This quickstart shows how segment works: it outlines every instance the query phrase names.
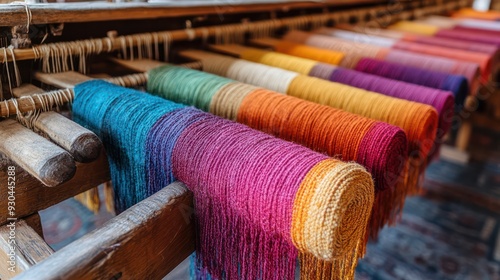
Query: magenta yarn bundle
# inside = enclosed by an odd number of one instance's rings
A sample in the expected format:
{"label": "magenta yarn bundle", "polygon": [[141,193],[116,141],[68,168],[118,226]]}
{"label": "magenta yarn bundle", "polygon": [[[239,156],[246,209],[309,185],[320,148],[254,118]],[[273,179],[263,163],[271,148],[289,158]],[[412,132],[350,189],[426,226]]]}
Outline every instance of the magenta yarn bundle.
{"label": "magenta yarn bundle", "polygon": [[411,35],[407,35],[403,40],[419,43],[444,47],[458,49],[492,55],[496,54],[499,48],[497,46],[490,44],[472,42],[442,37],[418,36]]}
{"label": "magenta yarn bundle", "polygon": [[370,74],[343,68],[338,68],[325,64],[317,64],[311,71],[309,75],[324,78],[328,76],[328,80],[345,84],[398,98],[417,102],[433,106],[437,110],[439,117],[439,126],[438,137],[444,136],[448,131],[451,125],[451,116],[454,111],[454,98],[451,92],[404,82],[390,79]]}
{"label": "magenta yarn bundle", "polygon": [[443,90],[452,92],[455,99],[455,104],[459,106],[463,105],[465,99],[469,92],[469,87],[466,79],[462,76],[440,72],[427,70],[395,63],[368,58],[363,58],[358,63],[354,69],[358,71],[385,77],[387,78],[424,86]]}
{"label": "magenta yarn bundle", "polygon": [[473,84],[479,75],[479,65],[475,63],[459,61],[458,63],[457,60],[416,53],[412,53],[408,51],[392,50],[382,57],[386,61],[396,63],[428,70],[464,76],[468,80],[469,84]]}
{"label": "magenta yarn bundle", "polygon": [[[275,279],[279,275],[285,279],[293,279],[297,251],[290,240],[290,224],[295,194],[308,170],[327,157],[317,153],[312,153],[304,147],[285,142],[243,126],[218,118],[214,118],[192,124],[180,136],[174,149],[172,158],[175,176],[190,187],[196,197],[205,197],[195,203],[196,215],[199,225],[200,244],[197,251],[199,256],[204,256],[202,266],[208,269],[215,279],[238,279],[239,274],[248,276],[248,279]],[[243,172],[238,172],[241,165],[251,165]],[[258,270],[261,266],[282,271]],[[255,231],[251,230],[251,224],[263,230]],[[254,189],[255,183],[261,184],[262,188]],[[274,196],[275,192],[281,193],[280,197]],[[247,254],[246,260],[238,259]],[[269,256],[265,259],[257,259],[265,255]],[[255,264],[265,261],[260,267]],[[223,226],[218,228],[216,221]]]}
{"label": "magenta yarn bundle", "polygon": [[494,34],[486,34],[483,32],[478,32],[467,30],[441,29],[433,36],[440,37],[449,38],[480,43],[489,44],[496,45],[494,46],[500,47],[500,38]]}

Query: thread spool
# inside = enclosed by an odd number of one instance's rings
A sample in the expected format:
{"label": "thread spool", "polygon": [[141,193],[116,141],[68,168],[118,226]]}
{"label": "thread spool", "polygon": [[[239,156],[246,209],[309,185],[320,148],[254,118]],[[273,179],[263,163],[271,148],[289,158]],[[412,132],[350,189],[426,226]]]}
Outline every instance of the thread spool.
{"label": "thread spool", "polygon": [[359,42],[377,46],[395,49],[439,57],[454,59],[458,61],[470,62],[478,64],[480,68],[482,76],[486,79],[490,76],[492,64],[491,57],[487,55],[479,53],[465,51],[422,44],[412,42],[400,41],[379,36],[362,34],[353,32],[340,30],[329,28],[323,28],[316,31],[316,33],[335,37],[336,38],[343,39],[358,43]]}
{"label": "thread spool", "polygon": [[[350,112],[393,124],[402,128],[407,132],[410,143],[410,150],[420,150],[419,145],[412,141],[428,139],[434,140],[437,123],[437,114],[432,107],[420,104],[393,98],[360,89],[326,81],[317,78],[298,75],[287,85],[288,80],[284,81],[279,80],[270,86],[272,91],[281,88],[288,88],[286,94],[318,103],[327,105]],[[212,73],[226,76],[244,82],[251,82],[257,86],[261,86],[258,73],[262,73],[266,69],[273,69],[278,73],[283,73],[283,75],[289,75],[289,71],[217,55],[217,59],[204,59],[202,55],[197,57],[204,63],[204,70]],[[405,115],[410,112],[407,110],[399,111],[406,107],[411,106],[415,108],[419,107],[430,114],[425,116],[430,118],[426,121],[421,121],[427,123],[426,129],[417,132],[413,129],[409,128],[403,119],[396,118],[387,113],[392,106],[394,106],[394,115],[400,114]],[[381,114],[373,104],[379,104],[386,109],[386,115]],[[421,155],[427,154],[430,148],[427,142],[427,148],[423,148]],[[203,54],[200,52],[190,52],[190,56],[194,58],[197,54]],[[223,59],[234,62],[232,65],[228,62],[220,63]],[[230,64],[229,68],[221,67]],[[250,72],[249,69],[255,69],[255,72]],[[395,106],[395,104],[401,104],[401,106]],[[415,110],[413,113],[419,115]],[[359,102],[365,104],[361,106]],[[367,100],[371,100],[367,104]]]}
{"label": "thread spool", "polygon": [[463,8],[453,13],[452,12],[452,17],[455,18],[472,18],[485,20],[494,21],[499,21],[500,19],[500,12],[496,11],[478,11],[471,8]]}
{"label": "thread spool", "polygon": [[413,101],[433,106],[437,111],[439,115],[439,137],[444,136],[450,128],[451,122],[450,113],[453,113],[453,109],[454,99],[450,92],[414,85],[393,80],[326,64],[321,64],[315,61],[251,48],[247,48],[240,53],[240,57],[247,60],[285,69],[293,71],[310,76],[357,87],[397,98]]}
{"label": "thread spool", "polygon": [[389,29],[408,32],[416,34],[431,36],[435,35],[440,29],[440,28],[429,24],[417,22],[407,21],[400,21],[396,23],[389,26],[388,29]]}
{"label": "thread spool", "polygon": [[473,31],[463,30],[453,30],[443,29],[438,31],[435,35],[437,37],[449,38],[480,43],[495,45],[496,47],[500,47],[500,38],[495,36],[487,35],[483,34],[479,34]]}
{"label": "thread spool", "polygon": [[469,89],[467,81],[463,76],[451,75],[445,73],[425,70],[414,67],[406,66],[400,64],[368,58],[364,58],[360,60],[355,69],[357,71],[368,73],[388,78],[407,82],[433,88],[436,88],[448,91],[453,92],[455,99],[455,104],[458,106],[463,106],[465,99],[469,92]]}

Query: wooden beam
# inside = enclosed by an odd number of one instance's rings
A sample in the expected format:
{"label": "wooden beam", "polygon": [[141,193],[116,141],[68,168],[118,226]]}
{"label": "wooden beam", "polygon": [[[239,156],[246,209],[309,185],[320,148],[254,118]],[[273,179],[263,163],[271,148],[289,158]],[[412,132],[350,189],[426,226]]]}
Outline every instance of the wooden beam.
{"label": "wooden beam", "polygon": [[[161,43],[166,34],[171,41],[183,41],[192,40],[198,38],[205,38],[205,36],[213,37],[221,33],[221,29],[225,32],[241,32],[242,23],[235,23],[231,24],[176,30],[170,30],[157,33]],[[105,46],[102,52],[112,52],[121,48],[124,39],[129,45],[136,46],[139,42],[143,43],[141,38],[147,35],[151,36],[150,32],[141,34],[129,35],[124,37],[102,38],[90,39],[85,42],[74,41],[71,47],[68,48],[66,54],[77,55],[81,53],[81,48],[75,46],[90,45],[100,45]],[[288,26],[294,26],[299,22],[311,22],[326,18],[337,18],[342,15],[347,19],[352,12],[346,11],[318,15],[313,17],[311,16],[301,16],[244,23],[244,27],[249,31],[267,26],[273,27],[277,29]],[[35,47],[27,49],[13,49],[13,55],[17,61],[35,59]],[[352,16],[363,17],[373,12],[374,8],[357,10]],[[0,61],[12,61],[12,55],[7,54],[7,56],[2,52],[0,52]],[[90,54],[94,53],[91,48],[84,53]],[[382,6],[375,9],[386,10],[386,6]]]}
{"label": "wooden beam", "polygon": [[[32,15],[31,24],[67,23],[74,22],[86,22],[143,19],[168,18],[172,17],[218,15],[240,13],[246,13],[280,11],[287,11],[297,9],[333,7],[367,4],[383,4],[387,1],[379,0],[336,0],[302,1],[290,1],[280,0],[271,2],[262,0],[245,1],[247,3],[219,0],[221,1],[177,1],[158,3],[103,3],[99,2],[77,3],[57,3],[28,5]],[[27,25],[27,14],[24,5],[11,5],[2,5],[0,12],[2,19],[0,26]]]}
{"label": "wooden beam", "polygon": [[[76,169],[74,160],[69,153],[53,143],[25,127],[16,121],[11,119],[0,121],[0,151],[6,155],[20,166],[47,186],[52,187],[56,186],[72,178]],[[13,176],[2,182],[7,185],[9,179],[9,187]]]}
{"label": "wooden beam", "polygon": [[0,227],[0,276],[2,280],[11,279],[16,275],[26,270],[50,256],[54,252],[50,246],[46,244],[42,237],[39,236],[34,229],[29,226],[24,220],[19,220]]}
{"label": "wooden beam", "polygon": [[[6,186],[8,180],[8,166],[12,165],[16,167],[16,192],[15,196],[16,202],[15,217],[20,218],[31,215],[37,212],[99,185],[110,180],[109,168],[104,151],[102,151],[100,156],[94,161],[90,163],[76,163],[76,172],[72,179],[58,186],[49,188],[45,186],[18,166],[9,160],[4,156],[0,157],[0,184]],[[8,191],[7,186],[0,189],[0,225],[7,223],[7,218],[10,217],[8,210]]]}
{"label": "wooden beam", "polygon": [[161,279],[194,251],[194,223],[190,217],[192,210],[192,197],[182,183],[177,182],[168,186],[109,221],[101,228],[97,229],[63,248],[35,266],[16,277],[16,280],[75,279]]}
{"label": "wooden beam", "polygon": [[41,222],[41,218],[38,212],[33,214],[22,219],[41,237],[44,238],[43,230]]}
{"label": "wooden beam", "polygon": [[34,72],[34,78],[43,83],[49,85],[63,89],[67,88],[72,90],[77,84],[82,83],[89,80],[92,80],[92,78],[80,73],[72,71],[67,72],[53,73]]}

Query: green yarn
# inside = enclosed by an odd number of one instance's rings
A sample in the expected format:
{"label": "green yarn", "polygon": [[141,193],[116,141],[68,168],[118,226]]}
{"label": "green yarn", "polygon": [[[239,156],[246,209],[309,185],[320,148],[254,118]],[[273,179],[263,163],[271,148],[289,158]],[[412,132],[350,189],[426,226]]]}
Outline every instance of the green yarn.
{"label": "green yarn", "polygon": [[[225,85],[234,81],[229,79],[207,73],[170,65],[167,65],[153,69],[149,73],[149,79],[147,85],[147,91],[156,95],[158,95],[175,102],[194,106],[204,111],[209,111],[211,101],[214,95]],[[177,83],[170,83],[173,79]]]}

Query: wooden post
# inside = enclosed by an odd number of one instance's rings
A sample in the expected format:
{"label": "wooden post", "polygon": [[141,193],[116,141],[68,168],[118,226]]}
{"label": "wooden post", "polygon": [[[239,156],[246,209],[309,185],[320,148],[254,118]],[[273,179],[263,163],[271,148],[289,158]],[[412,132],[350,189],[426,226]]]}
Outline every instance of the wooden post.
{"label": "wooden post", "polygon": [[40,180],[44,184],[51,187],[56,186],[70,179],[75,173],[76,168],[75,163],[71,155],[59,147],[42,137],[21,125],[15,120],[8,119],[0,122],[0,151],[2,152],[33,176]]}
{"label": "wooden post", "polygon": [[54,252],[37,233],[23,220],[21,219],[0,227],[0,275],[1,279],[10,279],[22,272],[27,270],[34,265],[40,262],[49,256]]}
{"label": "wooden post", "polygon": [[[60,202],[99,185],[110,180],[110,174],[107,159],[103,150],[98,159],[90,163],[77,163],[76,174],[68,181],[55,187],[48,188],[39,181],[31,176],[24,170],[10,160],[0,155],[0,184],[5,184],[8,180],[8,166],[15,166],[16,172],[16,217],[27,217]],[[6,224],[9,216],[8,205],[8,188],[0,188],[0,225]]]}
{"label": "wooden post", "polygon": [[192,197],[185,187],[181,183],[177,182],[168,186],[109,221],[102,227],[84,236],[58,251],[43,261],[15,278],[19,280],[74,279],[160,279],[173,269],[183,260],[194,251],[194,223],[190,218],[193,210]]}
{"label": "wooden post", "polygon": [[102,144],[99,138],[91,131],[68,119],[60,114],[55,112],[44,112],[39,116],[34,124],[36,128],[43,132],[53,141],[70,153],[77,162],[89,162],[94,160],[99,156]]}
{"label": "wooden post", "polygon": [[[39,115],[34,123],[35,128],[42,132],[54,142],[70,153],[77,162],[89,162],[96,159],[99,156],[102,145],[99,139],[94,133],[56,112],[44,112]],[[26,84],[14,89],[13,90],[13,95],[18,98],[35,94],[44,93],[42,89],[30,84]]]}

